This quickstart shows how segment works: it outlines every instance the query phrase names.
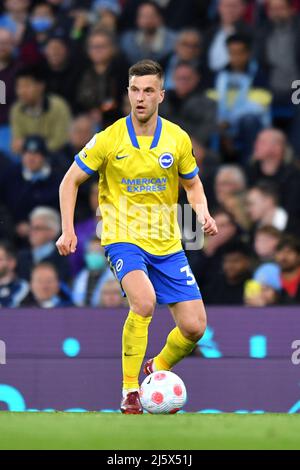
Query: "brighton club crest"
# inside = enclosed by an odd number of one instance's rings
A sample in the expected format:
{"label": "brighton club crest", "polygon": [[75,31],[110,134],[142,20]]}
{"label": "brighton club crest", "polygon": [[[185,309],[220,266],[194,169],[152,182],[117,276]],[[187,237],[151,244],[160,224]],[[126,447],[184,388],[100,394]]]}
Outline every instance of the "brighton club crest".
{"label": "brighton club crest", "polygon": [[159,158],[159,164],[162,168],[167,169],[171,167],[174,161],[174,158],[172,154],[170,153],[163,153]]}

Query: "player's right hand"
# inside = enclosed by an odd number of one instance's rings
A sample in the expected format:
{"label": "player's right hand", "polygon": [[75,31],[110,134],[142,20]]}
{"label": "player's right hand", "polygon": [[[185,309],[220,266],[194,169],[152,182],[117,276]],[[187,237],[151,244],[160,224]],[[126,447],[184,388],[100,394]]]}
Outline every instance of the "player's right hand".
{"label": "player's right hand", "polygon": [[77,237],[75,233],[70,234],[66,233],[62,233],[62,234],[59,238],[56,243],[56,246],[60,255],[65,256],[75,252],[76,251],[77,241]]}

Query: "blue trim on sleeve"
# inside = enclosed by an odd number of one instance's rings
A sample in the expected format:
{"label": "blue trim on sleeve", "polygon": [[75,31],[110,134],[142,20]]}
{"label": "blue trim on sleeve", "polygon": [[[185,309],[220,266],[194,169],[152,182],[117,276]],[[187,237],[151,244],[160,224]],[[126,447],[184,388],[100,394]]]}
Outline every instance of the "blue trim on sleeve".
{"label": "blue trim on sleeve", "polygon": [[76,162],[81,169],[87,173],[87,174],[92,175],[96,172],[95,171],[89,168],[80,158],[78,154],[74,156]]}
{"label": "blue trim on sleeve", "polygon": [[199,169],[197,166],[192,172],[185,174],[179,173],[179,176],[182,178],[186,179],[190,179],[197,175],[199,171]]}
{"label": "blue trim on sleeve", "polygon": [[[137,139],[132,121],[132,119],[131,114],[126,117],[126,123],[128,132],[132,145],[136,148],[140,149],[139,144]],[[155,148],[158,144],[161,135],[162,127],[162,120],[160,116],[158,116],[157,121],[156,127],[153,138],[150,148],[151,149]]]}

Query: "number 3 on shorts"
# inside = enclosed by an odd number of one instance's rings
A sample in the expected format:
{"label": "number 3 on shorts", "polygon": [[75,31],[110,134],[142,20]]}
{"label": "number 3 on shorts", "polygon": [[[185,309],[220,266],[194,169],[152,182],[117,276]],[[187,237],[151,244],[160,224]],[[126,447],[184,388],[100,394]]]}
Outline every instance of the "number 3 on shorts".
{"label": "number 3 on shorts", "polygon": [[180,272],[185,272],[188,279],[189,278],[191,280],[187,280],[187,285],[191,285],[195,284],[196,281],[194,276],[189,265],[186,265],[180,269]]}

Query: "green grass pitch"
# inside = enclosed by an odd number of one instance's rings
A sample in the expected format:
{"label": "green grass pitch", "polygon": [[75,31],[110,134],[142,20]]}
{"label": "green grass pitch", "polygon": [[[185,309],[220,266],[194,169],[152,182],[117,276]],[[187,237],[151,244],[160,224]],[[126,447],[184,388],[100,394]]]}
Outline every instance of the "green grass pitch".
{"label": "green grass pitch", "polygon": [[123,416],[117,413],[65,413],[61,412],[51,413],[22,413],[0,412],[0,449],[35,449],[95,449],[118,450],[163,450],[222,449],[300,449],[300,415],[271,414],[255,415],[220,414],[210,415],[190,413],[166,416],[162,415]]}

